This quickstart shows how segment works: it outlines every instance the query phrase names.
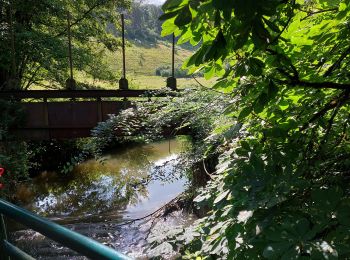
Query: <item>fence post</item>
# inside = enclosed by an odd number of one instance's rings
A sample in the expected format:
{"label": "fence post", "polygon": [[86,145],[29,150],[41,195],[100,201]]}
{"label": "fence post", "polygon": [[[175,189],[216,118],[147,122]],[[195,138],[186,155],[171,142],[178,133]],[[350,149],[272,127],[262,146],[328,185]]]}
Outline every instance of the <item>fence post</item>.
{"label": "fence post", "polygon": [[172,90],[176,90],[177,88],[177,82],[175,76],[175,36],[173,33],[172,38],[172,76],[167,78],[167,82],[166,86]]}
{"label": "fence post", "polygon": [[128,81],[126,78],[126,63],[125,46],[125,26],[124,17],[124,13],[121,13],[121,17],[122,35],[122,55],[123,75],[121,79],[119,81],[119,89],[126,90],[128,89]]}

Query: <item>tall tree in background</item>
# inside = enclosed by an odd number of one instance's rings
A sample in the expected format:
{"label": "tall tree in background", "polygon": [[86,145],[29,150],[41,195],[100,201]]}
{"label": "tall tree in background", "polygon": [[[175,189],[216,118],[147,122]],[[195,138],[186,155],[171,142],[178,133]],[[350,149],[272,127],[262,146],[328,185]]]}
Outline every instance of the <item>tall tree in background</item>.
{"label": "tall tree in background", "polygon": [[225,111],[226,116],[235,119],[243,128],[232,136],[232,126],[220,126],[210,138],[223,132],[220,162],[212,179],[195,200],[199,203],[206,204],[211,210],[208,216],[196,223],[194,232],[185,232],[183,236],[178,235],[172,240],[175,246],[186,242],[184,253],[189,254],[188,258],[205,259],[348,259],[350,255],[350,184],[349,180],[350,150],[349,128],[350,112],[349,105],[350,95],[350,5],[349,0],[229,0],[167,0],[163,7],[164,13],[163,35],[177,34],[180,42],[201,43],[201,47],[184,65],[193,71],[203,70],[207,77],[216,76],[220,78],[214,88],[230,95],[234,101]]}
{"label": "tall tree in background", "polygon": [[27,89],[33,84],[41,84],[46,81],[51,85],[63,85],[68,76],[67,16],[69,11],[71,18],[71,27],[73,42],[74,67],[91,75],[99,80],[114,76],[104,64],[99,54],[101,44],[111,50],[115,50],[118,45],[118,40],[106,31],[107,23],[114,23],[118,28],[119,20],[119,15],[116,11],[116,7],[128,7],[128,1],[106,0],[79,0],[75,1],[55,0],[30,0],[26,1],[20,0],[0,0],[0,90],[12,88],[19,89]]}

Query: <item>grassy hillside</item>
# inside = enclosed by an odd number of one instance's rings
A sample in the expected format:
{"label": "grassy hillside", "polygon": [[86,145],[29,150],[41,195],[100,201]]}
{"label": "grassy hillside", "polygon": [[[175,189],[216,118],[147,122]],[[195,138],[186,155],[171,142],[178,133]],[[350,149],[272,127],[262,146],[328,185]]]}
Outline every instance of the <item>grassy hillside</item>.
{"label": "grassy hillside", "polygon": [[[166,42],[160,42],[162,43],[145,45],[137,44],[131,44],[130,42],[126,48],[126,60],[127,78],[129,81],[129,88],[134,89],[158,89],[166,86],[166,77],[156,76],[156,69],[161,66],[171,66],[171,45]],[[116,76],[114,81],[105,81],[95,80],[90,76],[84,73],[75,70],[74,76],[78,87],[84,85],[93,88],[114,89],[118,88],[118,80],[121,76],[122,72],[122,53],[121,49],[116,52],[112,52],[105,50],[102,54],[105,60],[106,65],[114,71]],[[176,45],[175,60],[176,66],[181,66],[186,59],[193,53]],[[198,83],[192,78],[177,78],[178,88],[182,88],[198,86]],[[215,80],[206,81],[204,78],[197,79],[201,84],[209,87],[213,85]],[[44,89],[44,87],[34,86],[30,89]],[[44,82],[46,86],[51,84]]]}
{"label": "grassy hillside", "polygon": [[[150,45],[146,46],[142,45],[132,45],[126,47],[126,61],[127,71],[130,76],[137,75],[155,75],[155,71],[157,67],[164,65],[171,65],[171,45],[165,42],[154,45]],[[122,64],[122,55],[121,50],[114,54],[111,54],[108,58],[108,62],[113,66],[119,71],[121,72]],[[189,57],[192,53],[190,51],[183,49],[179,47],[176,47],[175,60],[175,64],[182,64],[185,59]]]}
{"label": "grassy hillside", "polygon": [[[131,88],[140,88],[155,89],[165,87],[166,83],[166,78],[164,77],[156,76],[155,72],[158,67],[162,66],[171,65],[171,45],[165,42],[160,44],[147,46],[141,45],[130,45],[126,47],[126,63],[127,77]],[[110,64],[117,73],[122,74],[122,54],[121,50],[116,53],[109,53],[107,60],[108,64]],[[176,66],[181,66],[186,59],[193,53],[176,45],[175,60]],[[191,86],[198,85],[194,79],[190,78],[179,78],[177,80],[179,88],[189,87]],[[207,81],[203,79],[199,79],[200,83],[207,86],[211,85],[214,81]]]}

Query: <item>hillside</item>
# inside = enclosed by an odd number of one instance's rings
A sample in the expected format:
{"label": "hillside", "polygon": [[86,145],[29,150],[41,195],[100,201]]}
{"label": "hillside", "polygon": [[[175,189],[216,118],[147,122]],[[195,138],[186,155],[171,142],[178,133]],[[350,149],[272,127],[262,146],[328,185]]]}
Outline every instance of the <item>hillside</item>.
{"label": "hillside", "polygon": [[[161,22],[157,19],[162,13],[161,7],[150,4],[145,4],[135,1],[130,11],[126,17],[126,26],[125,30],[127,43],[126,52],[126,60],[127,78],[129,81],[129,88],[136,89],[144,88],[153,89],[164,87],[166,79],[170,75],[171,59],[171,37],[161,38]],[[84,58],[77,51],[79,46],[73,37],[73,55],[74,77],[77,83],[77,88],[92,88],[115,89],[118,85],[118,81],[121,77],[122,71],[122,53],[120,45],[116,51],[111,51],[93,38],[89,43],[88,51],[95,55],[94,59],[90,60],[83,66],[79,65]],[[194,53],[194,47],[187,44],[183,46],[176,46],[175,63],[176,68],[180,68],[184,61]],[[66,75],[64,75],[59,83],[48,79],[41,80],[31,86],[30,89],[60,88],[64,88]],[[198,86],[197,82],[189,76],[185,77],[185,71],[181,71],[181,77],[177,74],[179,88],[194,86]],[[107,31],[115,36],[118,40],[120,44],[120,28],[116,28],[117,24],[110,23],[107,27]],[[160,68],[167,71],[166,66],[169,67],[167,75],[160,73],[156,74],[156,70]],[[208,86],[212,85],[213,81],[208,82],[200,78],[201,84]],[[64,73],[68,73],[68,63],[63,65]],[[67,63],[67,58],[62,60]]]}
{"label": "hillside", "polygon": [[[166,77],[156,76],[156,68],[163,66],[171,66],[171,45],[166,42],[160,42],[156,44],[152,44],[142,45],[129,42],[126,48],[126,60],[127,78],[129,81],[129,87],[132,89],[140,89],[144,88],[151,89],[158,89],[166,86]],[[118,74],[118,79],[121,75],[122,71],[122,53],[121,49],[116,52],[105,51],[105,61],[110,68]],[[119,84],[116,82],[109,82],[95,81],[84,74],[81,74],[76,77],[78,81],[85,84],[108,89],[114,88]],[[176,67],[180,67],[181,65],[192,53],[191,51],[184,49],[176,45],[175,60]],[[198,83],[192,78],[178,78],[177,80],[179,88],[198,86]],[[202,84],[208,86],[214,82],[212,81],[207,81],[201,78],[202,79],[198,79]]]}

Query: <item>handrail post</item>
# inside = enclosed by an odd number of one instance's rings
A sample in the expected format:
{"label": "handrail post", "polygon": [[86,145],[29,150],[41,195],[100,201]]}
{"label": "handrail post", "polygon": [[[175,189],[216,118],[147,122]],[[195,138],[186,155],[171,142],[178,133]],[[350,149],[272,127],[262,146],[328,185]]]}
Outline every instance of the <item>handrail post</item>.
{"label": "handrail post", "polygon": [[69,77],[66,81],[66,88],[70,90],[74,90],[76,87],[76,83],[73,77],[73,67],[72,52],[71,33],[71,22],[70,24],[71,17],[70,13],[68,10],[67,17],[67,25],[68,43],[68,53],[69,57],[70,75],[70,79]]}
{"label": "handrail post", "polygon": [[[1,252],[4,252],[5,252],[4,248],[5,246],[5,242],[3,241],[7,241],[7,233],[4,218],[2,214],[0,214],[0,246]],[[1,253],[0,255],[0,259],[3,260],[8,260],[10,259],[7,254],[3,254]]]}
{"label": "handrail post", "polygon": [[176,90],[177,88],[177,82],[175,76],[175,35],[173,32],[172,37],[172,76],[167,78],[167,82],[166,86],[172,90]]}
{"label": "handrail post", "polygon": [[126,90],[128,89],[128,81],[126,78],[126,62],[125,45],[125,28],[124,13],[121,13],[121,17],[122,41],[122,61],[123,69],[122,73],[123,73],[122,77],[119,81],[119,89]]}

